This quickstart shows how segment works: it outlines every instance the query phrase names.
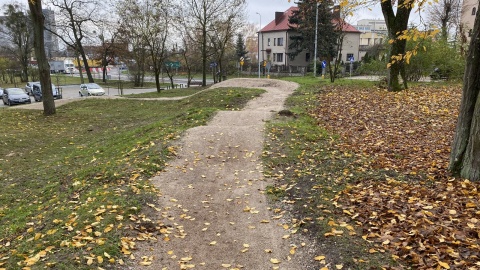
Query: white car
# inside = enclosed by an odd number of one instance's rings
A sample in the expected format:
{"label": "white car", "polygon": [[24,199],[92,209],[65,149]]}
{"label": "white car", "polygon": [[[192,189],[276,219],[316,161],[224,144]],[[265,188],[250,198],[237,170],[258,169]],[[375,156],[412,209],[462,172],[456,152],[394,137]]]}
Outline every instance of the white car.
{"label": "white car", "polygon": [[97,84],[93,83],[88,83],[86,84],[82,84],[81,83],[79,92],[80,96],[100,96],[105,95],[105,90]]}

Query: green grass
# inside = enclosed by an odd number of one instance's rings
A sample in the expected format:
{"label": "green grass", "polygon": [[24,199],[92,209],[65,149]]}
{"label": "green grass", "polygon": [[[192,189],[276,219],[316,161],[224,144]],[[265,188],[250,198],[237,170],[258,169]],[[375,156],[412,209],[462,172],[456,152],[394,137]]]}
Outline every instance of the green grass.
{"label": "green grass", "polygon": [[152,92],[137,94],[124,95],[124,97],[133,98],[155,98],[174,97],[178,97],[194,95],[195,94],[206,89],[208,87],[192,87],[190,88],[178,88],[174,89],[162,90],[159,92]]}
{"label": "green grass", "polygon": [[[146,203],[154,202],[156,191],[149,183],[148,179],[164,167],[165,163],[175,150],[170,146],[187,128],[205,124],[217,110],[237,110],[253,97],[258,95],[263,91],[231,88],[223,88],[209,91],[178,101],[161,101],[90,99],[72,103],[59,107],[55,116],[44,117],[41,111],[21,110],[2,110],[2,124],[0,128],[0,178],[3,186],[0,198],[0,268],[17,269],[27,266],[27,259],[31,259],[33,269],[52,267],[56,269],[89,269],[100,267],[115,267],[121,259],[126,260],[120,249],[120,239],[129,234],[128,223],[143,212]],[[88,257],[104,256],[105,262],[87,265]],[[105,252],[115,259],[111,264],[105,256]]]}
{"label": "green grass", "polygon": [[[283,208],[285,201],[289,202],[287,208],[292,217],[298,221],[305,235],[316,240],[317,255],[325,255],[327,263],[334,265],[343,265],[343,269],[379,269],[383,266],[394,266],[399,264],[391,259],[391,255],[387,251],[372,253],[368,252],[372,246],[361,238],[362,234],[361,228],[353,222],[336,207],[336,199],[349,184],[362,179],[368,174],[381,174],[381,172],[367,172],[354,169],[361,158],[350,153],[341,151],[337,144],[341,143],[339,136],[324,129],[310,116],[310,111],[314,109],[318,103],[323,101],[317,99],[316,94],[322,91],[322,86],[331,83],[325,80],[309,77],[290,77],[284,79],[297,82],[302,86],[287,100],[287,108],[295,113],[296,117],[278,117],[269,123],[267,129],[267,141],[264,151],[265,175],[273,180],[273,184],[267,188],[266,193],[276,207]],[[354,83],[373,88],[374,83],[366,81]],[[352,85],[350,81],[338,80],[335,85]],[[342,235],[331,235],[333,229],[337,231],[343,231]]]}

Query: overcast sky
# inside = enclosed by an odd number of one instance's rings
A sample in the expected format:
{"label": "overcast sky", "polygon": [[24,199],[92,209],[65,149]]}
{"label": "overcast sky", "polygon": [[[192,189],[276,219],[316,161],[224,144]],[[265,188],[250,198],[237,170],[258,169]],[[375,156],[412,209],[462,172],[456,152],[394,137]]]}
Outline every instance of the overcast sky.
{"label": "overcast sky", "polygon": [[[296,6],[295,0],[291,0],[290,4],[288,0],[247,0],[247,20],[252,23],[259,25],[261,15],[261,23],[263,27],[274,19],[275,13],[276,11],[283,12],[287,10],[290,6]],[[379,8],[377,8],[370,11],[365,9],[363,12],[357,12],[353,18],[350,22],[354,25],[358,19],[384,19]],[[0,15],[3,15],[3,5],[8,3],[12,3],[12,0],[8,0],[0,0],[0,9],[1,7]],[[27,8],[27,0],[13,0],[19,3],[25,4]],[[412,11],[412,17],[414,14]]]}

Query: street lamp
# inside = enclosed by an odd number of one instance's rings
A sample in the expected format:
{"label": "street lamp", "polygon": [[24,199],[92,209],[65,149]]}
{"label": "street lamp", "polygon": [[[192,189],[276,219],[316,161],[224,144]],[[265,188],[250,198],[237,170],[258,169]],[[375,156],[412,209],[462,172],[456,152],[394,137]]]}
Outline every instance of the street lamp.
{"label": "street lamp", "polygon": [[258,62],[258,78],[261,78],[261,73],[260,68],[261,70],[260,55],[260,39],[261,23],[261,14],[257,12],[255,13],[258,14],[260,18],[260,23],[258,35],[258,54],[257,58]]}
{"label": "street lamp", "polygon": [[317,1],[316,6],[316,14],[315,29],[315,33],[314,50],[314,77],[316,77],[317,67],[317,46],[318,40],[317,36],[318,30],[318,8],[319,4]]}

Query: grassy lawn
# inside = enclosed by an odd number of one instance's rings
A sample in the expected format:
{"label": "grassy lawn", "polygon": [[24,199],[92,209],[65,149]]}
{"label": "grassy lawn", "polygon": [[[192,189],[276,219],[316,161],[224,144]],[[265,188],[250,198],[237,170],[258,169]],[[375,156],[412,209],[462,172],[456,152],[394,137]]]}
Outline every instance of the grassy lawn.
{"label": "grassy lawn", "polygon": [[175,89],[161,90],[161,92],[152,92],[137,94],[124,95],[125,97],[132,98],[155,98],[170,97],[174,97],[189,96],[197,93],[204,90],[209,87],[191,87],[189,88],[179,88]]}
{"label": "grassy lawn", "polygon": [[218,110],[237,110],[253,97],[258,95],[263,91],[231,88],[222,88],[208,91],[180,101],[145,101],[92,99],[68,104],[58,108],[56,116],[44,117],[40,111],[22,110],[2,110],[2,124],[0,128],[0,177],[3,189],[0,195],[0,269],[40,268],[67,269],[117,268],[127,261],[137,233],[133,228],[148,219],[146,205],[152,206],[157,193],[147,180],[164,167],[167,160],[176,151],[171,145],[186,129],[203,124]]}
{"label": "grassy lawn", "polygon": [[477,223],[480,196],[477,192],[480,185],[463,179],[452,178],[447,171],[449,152],[461,92],[459,84],[425,83],[412,84],[411,89],[398,93],[390,93],[380,87],[378,83],[343,79],[333,84],[323,80],[305,77],[287,79],[300,83],[301,87],[287,100],[288,109],[295,113],[295,117],[279,116],[269,124],[264,156],[266,174],[276,183],[268,188],[267,193],[276,206],[290,212],[295,224],[305,234],[316,239],[317,254],[325,255],[325,262],[331,266],[340,265],[345,269],[423,269],[476,268],[478,250]]}

